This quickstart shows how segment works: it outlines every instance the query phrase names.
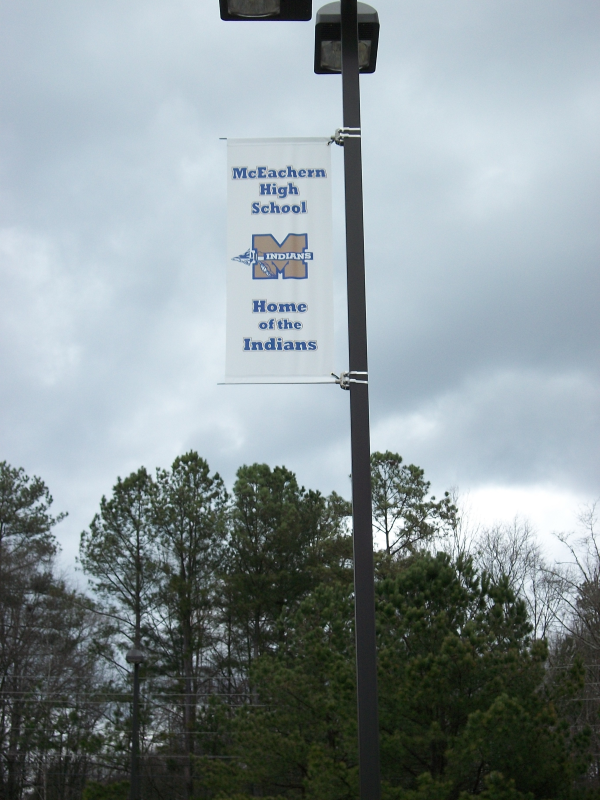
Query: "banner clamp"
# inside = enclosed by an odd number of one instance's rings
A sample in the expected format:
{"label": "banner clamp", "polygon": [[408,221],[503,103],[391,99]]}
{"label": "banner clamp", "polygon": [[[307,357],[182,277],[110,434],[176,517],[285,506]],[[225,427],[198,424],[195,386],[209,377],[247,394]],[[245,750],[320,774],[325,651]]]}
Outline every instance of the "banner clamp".
{"label": "banner clamp", "polygon": [[334,143],[340,146],[344,146],[344,140],[347,138],[361,138],[361,128],[356,128],[345,127],[336,130],[334,135],[330,139],[329,144]]}
{"label": "banner clamp", "polygon": [[[368,385],[368,372],[351,371],[347,372],[341,372],[339,376],[332,372],[331,374],[335,379],[335,383],[345,390],[350,390],[350,383]],[[366,376],[364,381],[350,376]]]}

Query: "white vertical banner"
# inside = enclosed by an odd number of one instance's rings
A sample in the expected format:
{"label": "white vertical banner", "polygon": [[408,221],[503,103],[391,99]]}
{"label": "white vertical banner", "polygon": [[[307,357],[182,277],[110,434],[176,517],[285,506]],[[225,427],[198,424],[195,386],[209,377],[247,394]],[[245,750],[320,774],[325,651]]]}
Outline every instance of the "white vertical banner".
{"label": "white vertical banner", "polygon": [[228,139],[227,339],[225,383],[331,382],[333,364],[333,298],[331,164],[329,140],[325,138]]}

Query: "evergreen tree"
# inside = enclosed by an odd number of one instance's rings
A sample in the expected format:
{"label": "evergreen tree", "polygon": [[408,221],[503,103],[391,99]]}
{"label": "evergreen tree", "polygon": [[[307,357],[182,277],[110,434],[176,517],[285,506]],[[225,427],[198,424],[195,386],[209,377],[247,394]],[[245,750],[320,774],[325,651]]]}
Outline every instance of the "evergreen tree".
{"label": "evergreen tree", "polygon": [[265,653],[252,664],[251,677],[259,699],[257,704],[243,706],[234,720],[230,733],[233,744],[227,761],[206,763],[207,786],[213,796],[244,798],[254,796],[312,798],[322,800],[354,800],[358,795],[357,736],[355,690],[352,580],[321,584],[292,611],[285,614],[282,623],[287,633],[285,644],[276,651]]}
{"label": "evergreen tree", "polygon": [[[80,549],[80,562],[88,575],[95,594],[94,611],[104,619],[103,645],[99,650],[116,669],[113,691],[121,692],[122,700],[128,700],[131,692],[130,673],[122,658],[114,658],[113,645],[123,656],[132,646],[148,648],[154,637],[158,566],[158,547],[153,505],[156,487],[151,477],[144,467],[124,479],[118,478],[110,498],[102,497],[99,510],[88,529],[81,534]],[[121,769],[127,769],[130,731],[129,721],[122,718],[118,702],[112,727],[114,754],[121,757]],[[150,740],[163,737],[158,727],[151,724],[151,705],[145,701],[144,694],[140,695],[141,753],[150,746],[144,744],[145,730]],[[135,668],[143,678],[149,666],[143,664]],[[140,777],[144,780],[143,770]]]}
{"label": "evergreen tree", "polygon": [[574,745],[564,733],[544,684],[547,649],[544,641],[533,641],[524,601],[515,598],[505,577],[493,585],[485,574],[479,577],[470,559],[459,558],[454,564],[446,554],[422,554],[412,559],[397,577],[383,582],[378,588],[379,660],[383,770],[390,787],[398,787],[397,797],[402,797],[402,789],[417,789],[416,777],[426,773],[437,783],[447,785],[445,797],[452,798],[462,791],[477,795],[485,789],[484,779],[495,771],[514,781],[517,790],[542,798],[562,797],[568,790],[578,765]]}
{"label": "evergreen tree", "polygon": [[285,609],[293,609],[321,579],[324,567],[344,571],[351,553],[349,537],[345,533],[343,521],[349,512],[348,504],[335,494],[327,499],[317,492],[299,487],[295,475],[283,467],[276,467],[272,470],[264,463],[239,468],[235,482],[230,534],[224,560],[224,596],[226,603],[225,614],[237,633],[240,646],[238,653],[239,663],[248,665],[263,652],[281,641],[286,632],[277,622]]}
{"label": "evergreen tree", "polygon": [[156,633],[156,642],[160,655],[160,672],[172,679],[165,684],[168,694],[175,692],[181,699],[183,749],[187,757],[184,770],[186,796],[191,797],[194,791],[194,756],[196,752],[198,695],[205,696],[213,689],[215,650],[217,646],[217,624],[215,612],[215,599],[218,594],[215,575],[223,549],[226,526],[225,508],[227,497],[223,482],[218,473],[211,476],[207,462],[192,451],[175,459],[170,470],[158,470],[154,503],[154,519],[161,541],[161,571],[159,596],[161,623]]}
{"label": "evergreen tree", "polygon": [[29,559],[42,560],[53,557],[56,552],[56,545],[52,530],[67,514],[60,514],[54,518],[50,512],[53,500],[46,485],[39,477],[27,475],[22,468],[13,468],[4,460],[0,465],[0,586],[6,577],[2,570],[7,568],[2,559],[3,554],[10,553],[12,559]]}
{"label": "evergreen tree", "polygon": [[153,606],[156,586],[158,552],[153,503],[156,490],[155,484],[146,469],[142,467],[123,480],[118,478],[110,498],[102,497],[99,512],[94,518],[88,529],[81,534],[80,549],[80,562],[85,572],[90,576],[95,594],[104,602],[103,613],[113,621],[115,630],[122,634],[131,644],[139,644],[142,633],[142,624],[150,625],[149,613]]}
{"label": "evergreen tree", "polygon": [[[546,644],[531,640],[525,605],[515,597],[504,578],[492,585],[485,575],[479,576],[468,558],[453,563],[447,554],[419,553],[406,560],[396,576],[378,582],[377,611],[382,772],[385,798],[403,800],[451,800],[478,796],[516,800],[530,795],[539,800],[572,797],[573,781],[582,765],[580,749],[585,742],[570,738],[555,711],[555,698],[545,683]],[[352,587],[339,584],[319,587],[285,618],[286,641],[277,651],[265,652],[252,667],[252,677],[260,703],[246,707],[236,720],[231,763],[212,765],[211,789],[228,797],[262,795],[311,800],[349,800],[357,797],[356,716],[352,606]]]}
{"label": "evergreen tree", "polygon": [[428,497],[431,482],[425,480],[423,469],[412,464],[406,465],[398,454],[387,451],[384,453],[376,452],[371,455],[372,492],[373,506],[373,528],[384,535],[386,554],[390,556],[412,551],[421,544],[430,540],[436,535],[444,535],[457,524],[457,509],[452,503],[448,491],[439,502],[434,496]]}
{"label": "evergreen tree", "polygon": [[56,574],[54,559],[58,547],[52,529],[65,515],[51,515],[52,497],[42,480],[2,462],[0,466],[0,797],[4,800],[20,800],[24,796],[43,796],[48,800],[79,800],[90,764],[90,757],[102,742],[97,727],[104,708],[93,697],[102,676],[93,658],[92,640],[96,632],[93,616],[85,610],[83,598],[69,588]]}

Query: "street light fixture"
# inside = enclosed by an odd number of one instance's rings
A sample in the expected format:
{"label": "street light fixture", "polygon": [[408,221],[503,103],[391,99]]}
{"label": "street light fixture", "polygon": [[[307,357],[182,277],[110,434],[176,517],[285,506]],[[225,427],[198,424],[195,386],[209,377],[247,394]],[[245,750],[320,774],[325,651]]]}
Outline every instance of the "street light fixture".
{"label": "street light fixture", "polygon": [[[315,30],[315,58],[314,71],[318,74],[339,74],[342,70],[341,11],[340,2],[332,2],[323,7],[317,12]],[[377,11],[366,3],[357,2],[358,31],[358,49],[359,71],[363,73],[373,73],[376,67],[376,63],[379,33],[379,21]]]}
{"label": "street light fixture", "polygon": [[[342,73],[343,128],[336,132],[335,142],[344,146],[349,369],[340,379],[340,385],[350,392],[351,458],[355,609],[356,659],[360,800],[379,800],[381,793],[377,685],[374,572],[373,547],[366,312],[360,104],[359,72],[375,72],[379,30],[378,14],[374,9],[356,0],[342,0],[325,6],[317,13],[314,69],[317,74]],[[221,18],[225,20],[254,19],[306,20],[311,18],[310,0],[220,0]]]}
{"label": "street light fixture", "polygon": [[145,653],[137,646],[132,647],[126,655],[126,661],[131,664],[135,665],[139,665],[145,662]]}
{"label": "street light fixture", "polygon": [[138,642],[128,651],[125,657],[127,662],[133,665],[134,670],[133,675],[133,699],[132,722],[131,758],[130,781],[130,800],[139,800],[140,796],[139,769],[139,695],[140,691],[139,676],[139,670],[140,666],[145,660],[145,655]]}
{"label": "street light fixture", "polygon": [[250,20],[263,21],[306,21],[311,19],[312,13],[312,0],[219,0],[221,17],[224,21],[246,21]]}

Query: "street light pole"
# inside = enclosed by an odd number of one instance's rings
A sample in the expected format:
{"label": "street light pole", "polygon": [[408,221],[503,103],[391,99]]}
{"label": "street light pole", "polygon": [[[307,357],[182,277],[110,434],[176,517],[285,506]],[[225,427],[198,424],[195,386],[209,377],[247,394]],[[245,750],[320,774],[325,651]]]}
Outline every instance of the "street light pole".
{"label": "street light pole", "polygon": [[133,666],[133,696],[132,719],[131,759],[130,776],[130,792],[129,796],[130,800],[140,800],[139,761],[139,705],[140,683],[139,674],[140,666],[145,660],[144,654],[137,642],[129,651],[126,655],[126,661]]}
{"label": "street light pole", "polygon": [[342,89],[343,93],[343,122],[346,135],[343,139],[344,153],[348,320],[353,524],[356,656],[360,792],[360,800],[380,800],[379,734],[378,723],[375,611],[370,449],[365,275],[360,105],[357,0],[341,0]]}
{"label": "street light pole", "polygon": [[133,688],[132,738],[131,755],[131,775],[130,800],[139,800],[140,795],[139,788],[139,674],[140,664],[134,663]]}

